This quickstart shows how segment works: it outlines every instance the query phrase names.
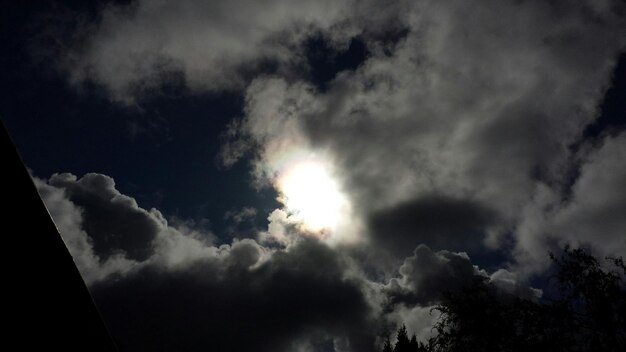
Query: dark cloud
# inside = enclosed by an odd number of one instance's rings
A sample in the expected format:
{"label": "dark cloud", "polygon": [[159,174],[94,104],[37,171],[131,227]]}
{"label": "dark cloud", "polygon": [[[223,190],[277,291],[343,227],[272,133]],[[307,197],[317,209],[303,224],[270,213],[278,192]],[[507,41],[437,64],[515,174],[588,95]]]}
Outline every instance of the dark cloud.
{"label": "dark cloud", "polygon": [[515,296],[530,300],[536,300],[543,296],[543,290],[532,287],[527,282],[521,281],[519,275],[506,269],[500,269],[490,275],[490,282],[494,284],[499,289],[502,291]]}
{"label": "dark cloud", "polygon": [[358,282],[345,277],[345,266],[334,251],[315,240],[303,240],[287,252],[277,252],[267,260],[251,268],[259,259],[258,248],[250,244],[233,247],[223,262],[199,261],[182,271],[163,271],[156,267],[147,267],[122,279],[100,283],[92,287],[93,295],[122,350],[183,351],[209,350],[214,351],[293,351],[297,341],[315,336],[328,337],[347,337],[351,351],[372,351],[374,335],[371,324],[370,309]]}
{"label": "dark cloud", "polygon": [[115,184],[112,178],[104,175],[92,173],[86,175],[79,179],[72,175],[68,174],[53,175],[48,182],[52,186],[64,189],[70,201],[82,209],[82,227],[89,235],[96,255],[104,259],[121,251],[126,254],[128,258],[142,261],[148,258],[153,252],[152,243],[161,226],[154,216],[145,210],[139,207],[134,199],[123,195],[115,189]]}
{"label": "dark cloud", "polygon": [[[412,331],[426,338],[437,316],[429,314],[430,307],[441,299],[443,293],[461,288],[477,275],[487,279],[488,274],[472,264],[467,254],[444,250],[436,252],[422,244],[397,267],[389,269],[391,278],[368,276],[358,253],[376,248],[369,246],[345,247],[328,244],[322,239],[294,232],[288,245],[266,247],[251,239],[237,240],[228,245],[214,246],[202,228],[176,218],[171,224],[155,209],[148,212],[137,205],[134,198],[119,193],[112,178],[99,174],[88,174],[80,178],[70,174],[53,175],[47,183],[35,177],[36,184],[80,270],[88,283],[96,303],[122,351],[145,349],[157,351],[190,351],[203,350],[226,351],[288,351],[314,349],[333,345],[336,351],[375,351],[378,336],[389,326],[407,323]],[[108,209],[102,213],[110,223],[125,220],[129,213],[142,214],[156,226],[150,240],[144,243],[148,252],[146,259],[128,258],[124,252],[105,258],[95,248],[92,233],[99,235],[104,231],[89,226],[89,213]],[[473,205],[446,199],[434,198],[410,203],[402,210],[389,211],[396,216],[407,215],[406,226],[426,228],[423,220],[410,224],[410,214],[430,208],[465,215],[468,219],[481,218]],[[490,279],[506,290],[520,295],[530,291],[521,286],[515,274],[500,269]],[[130,221],[122,235],[130,236],[144,227],[144,223]],[[249,210],[231,215],[245,217],[255,213]],[[93,222],[91,226],[102,226],[100,222]],[[95,207],[91,203],[107,203]],[[380,265],[375,259],[370,265]]]}
{"label": "dark cloud", "polygon": [[411,250],[420,244],[424,244],[435,249],[467,250],[480,245],[489,226],[497,223],[497,216],[496,212],[477,203],[462,199],[454,199],[443,196],[433,196],[422,197],[375,212],[369,218],[369,230],[374,241],[397,254],[403,256],[409,255]]}
{"label": "dark cloud", "polygon": [[414,251],[413,255],[405,259],[399,270],[401,277],[397,279],[392,279],[389,285],[388,292],[391,298],[391,304],[401,303],[425,306],[435,304],[440,301],[444,293],[456,291],[467,285],[477,276],[485,277],[486,273],[472,264],[466,253],[456,253],[445,250],[434,252],[428,247],[420,244]]}
{"label": "dark cloud", "polygon": [[535,300],[542,296],[542,291],[531,287],[517,275],[505,269],[501,269],[490,275],[473,264],[468,255],[463,252],[452,252],[445,250],[435,252],[424,245],[420,245],[415,250],[412,256],[406,258],[398,270],[399,276],[390,280],[383,290],[386,298],[384,306],[385,315],[389,321],[399,325],[405,324],[409,332],[416,335],[425,341],[435,333],[432,328],[439,318],[439,312],[434,308],[445,299],[446,294],[458,294],[477,280],[490,284],[497,292],[505,297],[517,296],[526,299]]}
{"label": "dark cloud", "polygon": [[[134,199],[119,193],[112,178],[99,174],[88,174],[80,178],[70,174],[53,175],[47,183],[35,178],[38,188],[91,291],[97,304],[122,351],[145,349],[159,351],[194,351],[198,350],[239,351],[254,349],[260,351],[292,351],[306,345],[338,343],[348,351],[368,351],[373,349],[377,331],[376,303],[368,296],[370,282],[356,274],[344,254],[315,238],[306,236],[293,241],[288,248],[268,249],[249,239],[215,247],[210,242],[211,234],[204,234],[179,219],[170,226],[158,210],[147,211],[138,206]],[[120,241],[106,241],[108,232],[119,231]],[[141,258],[132,257],[134,245],[145,248]],[[150,236],[141,241],[132,238],[136,233],[149,232]],[[142,221],[126,221],[131,217],[141,217]]]}

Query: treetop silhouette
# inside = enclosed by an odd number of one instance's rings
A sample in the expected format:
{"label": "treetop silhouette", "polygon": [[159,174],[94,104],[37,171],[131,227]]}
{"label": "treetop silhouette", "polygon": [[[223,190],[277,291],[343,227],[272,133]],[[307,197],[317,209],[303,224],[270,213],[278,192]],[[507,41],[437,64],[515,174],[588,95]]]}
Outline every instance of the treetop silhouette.
{"label": "treetop silhouette", "polygon": [[626,289],[623,278],[626,274],[626,268],[622,258],[607,258],[609,268],[603,267],[599,261],[584,249],[571,249],[566,246],[560,256],[549,254],[555,266],[557,288],[555,296],[535,300],[525,299],[503,291],[482,276],[475,276],[471,282],[460,290],[445,293],[441,302],[432,309],[440,311],[441,317],[434,326],[434,335],[426,343],[418,342],[415,336],[409,340],[405,325],[398,329],[396,346],[392,350],[388,338],[383,351],[404,352],[509,351],[513,352],[522,351],[626,351]]}

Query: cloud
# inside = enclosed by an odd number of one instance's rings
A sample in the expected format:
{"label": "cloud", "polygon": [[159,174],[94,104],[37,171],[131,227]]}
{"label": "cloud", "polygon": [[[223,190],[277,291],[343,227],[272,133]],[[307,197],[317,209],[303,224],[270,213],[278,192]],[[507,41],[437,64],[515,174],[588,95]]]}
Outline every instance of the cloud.
{"label": "cloud", "polygon": [[55,187],[63,189],[71,202],[82,209],[82,227],[89,233],[95,253],[104,259],[121,251],[130,259],[142,261],[148,258],[152,252],[152,242],[163,225],[158,217],[139,207],[133,198],[123,195],[116,189],[113,179],[104,175],[91,173],[86,175],[79,179],[75,176],[70,174],[61,174],[53,175],[48,181],[49,185]]}
{"label": "cloud", "polygon": [[[194,347],[240,350],[254,346],[276,350],[311,349],[332,339],[335,349],[365,351],[372,348],[377,316],[389,323],[408,321],[413,332],[423,334],[427,328],[408,318],[414,314],[421,316],[448,290],[457,290],[476,276],[489,278],[499,289],[529,298],[539,293],[523,285],[528,276],[546,267],[548,249],[566,242],[590,244],[603,253],[624,252],[624,164],[626,145],[624,134],[603,137],[598,146],[585,143],[583,131],[598,118],[598,107],[618,55],[626,45],[624,5],[618,1],[489,1],[481,7],[462,1],[396,1],[382,8],[374,2],[305,2],[293,7],[288,1],[274,0],[265,2],[183,1],[172,3],[140,1],[128,7],[110,6],[65,57],[73,82],[94,82],[104,87],[113,100],[130,104],[147,92],[171,83],[181,83],[193,93],[231,89],[245,90],[244,117],[232,122],[224,134],[223,163],[228,167],[244,156],[251,156],[257,187],[271,186],[287,162],[313,156],[332,166],[332,175],[352,206],[343,222],[362,242],[330,246],[319,239],[302,236],[284,208],[268,213],[268,229],[256,237],[216,247],[212,242],[213,235],[168,222],[157,209],[144,210],[130,197],[120,194],[110,176],[91,174],[78,178],[67,173],[36,182],[75,259],[125,348],[136,349],[154,343],[153,349],[190,349]],[[358,33],[370,54],[356,69],[338,72],[322,91],[297,70],[306,65],[302,50],[306,37],[318,32],[338,50]],[[478,245],[509,251],[513,264],[490,274],[472,264],[466,252]],[[395,255],[391,265],[376,257],[381,249]],[[383,279],[374,279],[368,266],[381,271]],[[369,264],[354,253],[368,253]],[[141,336],[157,336],[155,341],[142,341]],[[403,262],[396,276],[396,261]]]}
{"label": "cloud", "polygon": [[472,263],[469,256],[463,252],[454,252],[443,250],[435,252],[425,245],[419,245],[414,251],[412,256],[406,257],[398,270],[399,277],[392,278],[382,290],[385,294],[384,309],[386,320],[396,326],[406,325],[409,334],[414,334],[423,341],[436,334],[433,327],[440,317],[440,312],[434,308],[444,299],[446,294],[455,294],[462,293],[465,288],[472,285],[477,279],[493,285],[492,287],[500,292],[531,300],[535,300],[541,297],[542,291],[531,286],[519,275],[504,268],[499,269],[491,274]]}
{"label": "cloud", "polygon": [[56,225],[84,280],[89,284],[96,281],[101,280],[113,274],[125,273],[132,269],[137,263],[126,258],[121,252],[110,256],[104,260],[94,251],[92,238],[83,230],[83,210],[69,200],[63,189],[52,186],[40,179],[35,177],[33,179],[39,193]]}
{"label": "cloud", "polygon": [[123,351],[144,348],[152,350],[192,350],[203,349],[236,351],[251,349],[272,351],[291,350],[296,346],[339,340],[350,351],[367,351],[373,348],[376,335],[376,308],[372,304],[367,292],[368,281],[356,275],[345,255],[315,238],[306,236],[291,241],[288,247],[269,249],[250,239],[238,240],[218,247],[211,244],[212,235],[204,233],[179,220],[170,225],[159,210],[143,210],[133,198],[122,194],[116,188],[113,179],[105,175],[91,173],[79,178],[70,174],[53,175],[47,182],[35,177],[36,185],[95,300]]}
{"label": "cloud", "polygon": [[543,293],[543,290],[526,285],[522,279],[521,281],[520,275],[503,268],[501,268],[490,275],[490,281],[498,288],[502,291],[528,300],[535,300],[542,297]]}
{"label": "cloud", "polygon": [[407,255],[406,251],[416,247],[420,244],[425,244],[432,248],[461,250],[479,246],[485,236],[490,224],[497,223],[497,214],[493,210],[467,200],[459,200],[431,195],[419,198],[375,212],[369,218],[369,230],[374,241],[396,253]]}
{"label": "cloud", "polygon": [[328,247],[314,240],[307,240],[299,243],[287,252],[278,252],[262,263],[258,264],[259,248],[251,243],[235,245],[221,261],[201,260],[188,270],[170,272],[148,267],[120,281],[113,281],[93,286],[92,291],[95,299],[116,336],[121,340],[120,347],[124,350],[147,348],[151,350],[197,350],[201,349],[239,351],[253,349],[261,351],[290,350],[291,344],[299,339],[308,339],[317,335],[343,336],[349,339],[351,351],[367,351],[372,349],[374,336],[368,316],[369,308],[357,282],[344,277],[344,267],[336,254]]}
{"label": "cloud", "polygon": [[233,209],[225,212],[223,219],[227,222],[227,227],[223,230],[226,235],[234,236],[236,238],[255,238],[258,232],[257,225],[257,221],[258,210],[252,207],[246,206],[239,209]]}
{"label": "cloud", "polygon": [[[473,265],[466,254],[443,251],[434,252],[422,244],[390,274],[393,278],[376,278],[368,274],[350,247],[330,245],[320,238],[297,234],[297,229],[291,227],[290,241],[267,246],[252,239],[235,240],[231,243],[217,246],[211,242],[213,235],[202,228],[179,219],[169,222],[157,209],[145,210],[131,197],[118,192],[113,179],[105,175],[91,173],[79,178],[71,174],[55,174],[47,181],[34,178],[37,187],[113,335],[123,351],[144,348],[152,350],[192,350],[203,349],[236,351],[254,349],[261,351],[315,350],[331,343],[337,351],[370,351],[378,344],[384,327],[407,323],[413,332],[426,338],[437,315],[425,315],[446,291],[460,288],[476,274],[487,278],[487,273]],[[150,236],[142,236],[147,255],[141,258],[130,258],[137,240],[104,240],[96,247],[94,235],[107,237],[116,222],[126,225],[118,237],[131,237],[150,228]],[[493,278],[517,287],[516,277],[496,272]],[[130,216],[143,216],[143,221],[122,222]]]}
{"label": "cloud", "polygon": [[314,30],[323,30],[337,25],[346,16],[347,2],[323,1],[304,1],[295,6],[286,0],[256,1],[203,1],[189,0],[173,2],[140,0],[128,5],[108,5],[100,12],[97,22],[84,25],[74,36],[84,39],[70,42],[71,50],[64,53],[64,65],[75,83],[90,81],[103,86],[113,100],[124,103],[131,103],[148,90],[158,91],[161,86],[177,80],[195,90],[212,90],[241,88],[250,72],[261,70],[263,66],[283,66],[293,64],[299,60],[297,53],[301,41]]}
{"label": "cloud", "polygon": [[587,158],[586,162],[581,166],[580,175],[572,189],[573,194],[565,206],[555,214],[552,231],[557,231],[574,244],[591,244],[604,254],[611,254],[626,253],[626,220],[623,215],[626,211],[626,194],[623,186],[626,182],[626,133],[622,133],[618,136],[605,139],[601,147],[591,153]]}
{"label": "cloud", "polygon": [[231,247],[212,247],[213,234],[206,232],[200,232],[187,222],[175,221],[176,227],[170,226],[164,216],[156,209],[146,210],[138,206],[134,198],[122,194],[116,189],[114,180],[109,176],[93,173],[87,174],[80,178],[68,173],[54,175],[47,181],[35,177],[34,181],[41,196],[58,228],[84,279],[89,284],[126,274],[143,266],[152,264],[170,268],[180,267],[203,257],[217,255],[222,251]]}
{"label": "cloud", "polygon": [[228,211],[224,216],[225,219],[229,219],[231,220],[236,224],[238,224],[242,222],[247,221],[257,215],[257,212],[255,208],[249,207],[244,207],[237,211]]}
{"label": "cloud", "polygon": [[590,247],[593,253],[600,257],[623,255],[626,251],[626,222],[623,215],[626,210],[626,204],[622,186],[626,180],[626,169],[623,164],[626,159],[626,134],[622,133],[612,137],[607,137],[597,147],[589,146],[581,151],[578,177],[571,188],[571,194],[565,199],[558,192],[541,185],[535,193],[534,202],[528,205],[525,210],[526,215],[518,230],[523,241],[518,242],[515,251],[519,261],[519,270],[540,271],[548,265],[547,258],[536,258],[548,249],[554,250],[565,245]]}
{"label": "cloud", "polygon": [[373,47],[382,50],[389,36],[402,30],[407,20],[404,9],[410,1],[401,0],[383,4],[373,0],[359,1],[350,0],[332,1],[300,1],[297,6],[286,0],[255,1],[249,0],[204,2],[199,0],[187,0],[174,2],[137,0],[125,5],[110,4],[101,8],[93,18],[83,19],[78,28],[66,28],[68,23],[59,23],[60,30],[49,34],[59,44],[57,67],[69,75],[70,82],[79,86],[84,83],[94,83],[104,88],[111,99],[122,104],[134,104],[146,94],[157,93],[164,87],[181,85],[195,92],[212,92],[222,90],[243,89],[255,75],[265,72],[275,72],[288,77],[307,77],[312,68],[307,61],[308,51],[316,38],[322,38],[331,56],[348,49],[352,38],[363,36]]}
{"label": "cloud", "polygon": [[[609,0],[602,6],[591,2],[563,3],[496,1],[480,7],[460,1],[428,2],[398,3],[402,25],[407,29],[380,49],[374,39],[365,39],[371,54],[356,70],[340,72],[322,93],[311,84],[275,75],[257,77],[246,90],[245,117],[237,123],[239,134],[225,149],[230,164],[246,149],[256,158],[256,173],[260,180],[272,180],[277,167],[292,150],[302,150],[321,155],[335,166],[338,181],[353,205],[355,222],[367,222],[370,216],[385,224],[376,214],[385,214],[388,219],[415,219],[415,230],[394,228],[387,242],[421,239],[440,248],[453,247],[461,238],[474,236],[491,249],[534,240],[521,230],[541,186],[558,195],[569,187],[572,167],[577,157],[569,146],[580,142],[585,128],[597,118],[600,100],[607,88],[618,55],[626,43],[625,18],[619,15],[623,4]],[[421,207],[408,205],[433,196],[454,200],[437,215],[446,220],[437,236],[434,227],[419,223]],[[535,257],[545,257],[548,247],[541,245]],[[371,239],[378,241],[383,235],[373,230]],[[457,212],[463,221],[450,225]],[[474,220],[463,215],[476,214]]]}
{"label": "cloud", "polygon": [[401,277],[390,281],[388,289],[392,304],[407,303],[414,305],[429,306],[441,300],[443,294],[447,292],[453,292],[461,289],[473,281],[475,276],[486,277],[486,273],[472,264],[466,253],[457,253],[444,250],[434,253],[428,246],[420,245],[414,251],[413,255],[405,259],[399,270]]}
{"label": "cloud", "polygon": [[[247,153],[256,158],[254,170],[259,185],[269,184],[287,155],[295,150],[320,155],[336,168],[337,179],[355,209],[348,224],[356,228],[383,213],[393,220],[392,210],[411,216],[416,209],[402,206],[435,196],[497,213],[487,219],[481,215],[458,231],[442,225],[441,231],[417,222],[415,230],[395,228],[387,236],[414,245],[421,240],[438,248],[457,245],[462,238],[476,237],[492,250],[514,241],[518,258],[542,255],[521,252],[528,250],[546,251],[545,241],[526,232],[539,192],[557,195],[568,190],[573,164],[577,158],[570,146],[581,142],[584,129],[594,122],[617,57],[626,43],[624,4],[618,1],[542,2],[491,1],[483,7],[460,1],[395,1],[384,6],[371,1],[304,2],[295,7],[283,0],[204,3],[190,0],[172,3],[139,1],[129,6],[105,6],[97,22],[87,25],[63,56],[74,82],[94,81],[107,89],[113,100],[132,102],[146,92],[177,81],[193,92],[245,89],[245,116],[228,127],[221,159],[228,167]],[[338,72],[321,92],[306,76],[306,43],[314,35],[340,51],[357,35],[370,53],[356,69]],[[380,243],[381,231],[361,231]],[[437,214],[442,214],[460,210],[454,206]],[[538,217],[555,215],[538,209]]]}
{"label": "cloud", "polygon": [[[388,315],[389,319],[397,326],[405,325],[409,336],[415,335],[418,341],[425,342],[431,337],[435,335],[433,328],[434,325],[440,317],[439,311],[435,310],[435,306],[429,306],[425,307],[417,305],[418,306],[407,306],[400,304],[393,312]],[[391,341],[397,337],[391,334]]]}

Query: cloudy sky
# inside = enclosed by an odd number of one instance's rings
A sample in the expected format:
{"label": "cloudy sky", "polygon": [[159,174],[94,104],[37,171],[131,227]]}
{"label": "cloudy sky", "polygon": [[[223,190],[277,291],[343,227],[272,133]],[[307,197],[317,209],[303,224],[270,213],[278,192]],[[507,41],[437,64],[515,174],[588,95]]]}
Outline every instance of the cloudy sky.
{"label": "cloudy sky", "polygon": [[58,1],[26,5],[20,2],[2,3],[0,114],[121,351],[376,351],[385,335],[401,324],[425,340],[438,316],[430,311],[444,292],[460,288],[475,275],[485,276],[504,290],[533,299],[541,297],[549,262],[548,253],[567,245],[588,247],[597,256],[626,255],[626,4],[617,0],[559,1],[523,1],[317,0],[108,1]]}

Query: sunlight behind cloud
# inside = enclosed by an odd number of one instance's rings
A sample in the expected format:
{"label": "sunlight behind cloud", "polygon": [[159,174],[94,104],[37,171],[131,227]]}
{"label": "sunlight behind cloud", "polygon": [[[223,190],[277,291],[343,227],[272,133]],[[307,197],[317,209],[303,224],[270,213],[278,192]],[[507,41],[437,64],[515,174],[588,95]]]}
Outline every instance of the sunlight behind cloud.
{"label": "sunlight behind cloud", "polygon": [[286,168],[277,178],[276,185],[280,194],[278,200],[283,203],[291,218],[301,224],[304,230],[316,233],[325,236],[332,234],[337,228],[342,219],[350,210],[350,204],[345,195],[341,192],[328,167],[319,161],[310,160],[296,162]]}

